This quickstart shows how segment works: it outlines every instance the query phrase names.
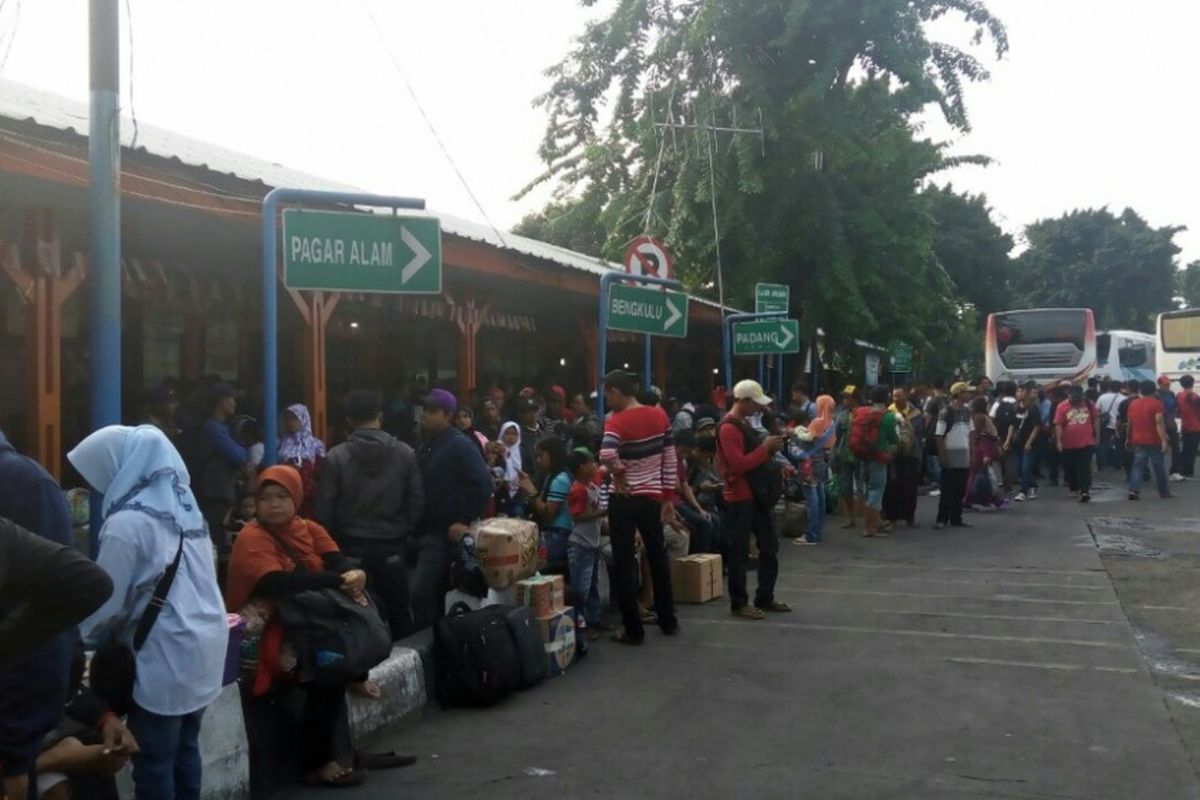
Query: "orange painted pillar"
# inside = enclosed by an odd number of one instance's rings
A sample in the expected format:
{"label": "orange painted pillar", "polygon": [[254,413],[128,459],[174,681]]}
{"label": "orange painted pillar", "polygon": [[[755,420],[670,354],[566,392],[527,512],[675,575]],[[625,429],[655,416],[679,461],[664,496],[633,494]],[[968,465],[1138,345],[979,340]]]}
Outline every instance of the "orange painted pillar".
{"label": "orange painted pillar", "polygon": [[[314,435],[321,439],[325,439],[327,432],[326,338],[329,321],[340,299],[340,294],[317,291],[304,294],[296,290],[285,287],[305,324],[305,330],[300,342],[303,378],[302,382],[304,401],[310,413]],[[279,414],[281,409],[264,409],[264,414]]]}
{"label": "orange painted pillar", "polygon": [[582,342],[587,384],[589,387],[588,392],[598,390],[600,381],[599,371],[598,336],[598,322],[577,318],[577,325],[580,338]]}
{"label": "orange painted pillar", "polygon": [[460,324],[457,342],[457,379],[458,394],[460,398],[466,398],[471,388],[475,388],[477,367],[476,350],[476,332],[472,326]]}
{"label": "orange painted pillar", "polygon": [[663,393],[664,400],[667,395],[668,387],[668,348],[670,343],[662,339],[655,339],[653,343],[652,364],[654,382]]}
{"label": "orange painted pillar", "polygon": [[27,445],[28,454],[42,465],[57,479],[61,477],[62,445],[61,408],[62,383],[61,364],[61,321],[62,305],[81,284],[85,274],[83,256],[76,254],[74,267],[66,275],[62,274],[57,232],[45,229],[39,233],[36,250],[36,265],[22,263],[20,248],[0,243],[0,265],[15,283],[26,304],[26,334],[25,338]]}

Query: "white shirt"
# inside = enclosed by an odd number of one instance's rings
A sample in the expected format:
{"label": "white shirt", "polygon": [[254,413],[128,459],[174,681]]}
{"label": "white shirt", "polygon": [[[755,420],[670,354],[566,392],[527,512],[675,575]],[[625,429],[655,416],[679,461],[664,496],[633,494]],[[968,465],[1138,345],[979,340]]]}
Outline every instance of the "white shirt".
{"label": "white shirt", "polygon": [[1121,394],[1114,392],[1107,392],[1099,397],[1097,401],[1097,408],[1099,412],[1105,420],[1105,424],[1108,429],[1113,430],[1117,428],[1118,422],[1117,418],[1120,404]]}

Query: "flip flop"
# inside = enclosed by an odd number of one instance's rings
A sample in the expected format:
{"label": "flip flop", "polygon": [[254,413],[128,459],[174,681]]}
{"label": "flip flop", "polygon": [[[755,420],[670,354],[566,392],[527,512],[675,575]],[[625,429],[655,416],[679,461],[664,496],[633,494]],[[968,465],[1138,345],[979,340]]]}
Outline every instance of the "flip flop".
{"label": "flip flop", "polygon": [[393,750],[385,753],[357,753],[355,759],[355,769],[379,770],[401,768],[413,765],[418,761],[417,756],[397,754]]}
{"label": "flip flop", "polygon": [[304,778],[304,782],[310,786],[322,788],[350,788],[360,786],[364,780],[364,773],[354,769],[347,771],[336,777],[328,778],[315,774],[309,775]]}

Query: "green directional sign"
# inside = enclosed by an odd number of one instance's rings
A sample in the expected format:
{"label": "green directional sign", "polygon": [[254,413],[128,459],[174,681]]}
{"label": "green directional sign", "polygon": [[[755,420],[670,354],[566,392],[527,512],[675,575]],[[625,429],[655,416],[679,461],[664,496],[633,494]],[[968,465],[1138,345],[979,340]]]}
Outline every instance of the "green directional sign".
{"label": "green directional sign", "polygon": [[892,342],[890,349],[891,371],[894,373],[912,373],[913,351],[913,346],[903,341]]}
{"label": "green directional sign", "polygon": [[689,300],[687,294],[616,283],[611,286],[608,302],[609,315],[607,327],[616,330],[672,337],[687,337]]}
{"label": "green directional sign", "polygon": [[386,293],[440,294],[442,286],[442,257],[440,222],[434,217],[323,211],[293,208],[284,210],[282,247],[285,285],[293,289]]}
{"label": "green directional sign", "polygon": [[788,312],[790,305],[790,287],[783,284],[757,283],[755,289],[755,313]]}
{"label": "green directional sign", "polygon": [[777,318],[735,323],[733,327],[733,355],[797,354],[800,348],[798,320]]}

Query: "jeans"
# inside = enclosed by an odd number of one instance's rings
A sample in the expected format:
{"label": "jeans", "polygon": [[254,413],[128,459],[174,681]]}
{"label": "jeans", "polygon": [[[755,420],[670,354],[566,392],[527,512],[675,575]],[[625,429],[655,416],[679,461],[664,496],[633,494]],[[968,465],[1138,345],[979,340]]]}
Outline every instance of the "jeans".
{"label": "jeans", "polygon": [[1120,455],[1117,445],[1117,435],[1115,430],[1105,427],[1100,431],[1100,442],[1097,454],[1097,462],[1100,469],[1120,467],[1121,462]]}
{"label": "jeans", "polygon": [[1064,449],[1061,453],[1065,476],[1068,487],[1071,491],[1085,494],[1090,492],[1092,474],[1091,470],[1094,447],[1090,445],[1081,448],[1071,449]]}
{"label": "jeans", "polygon": [[644,547],[644,555],[650,568],[655,600],[655,610],[659,627],[664,631],[673,631],[678,627],[672,595],[669,559],[666,554],[660,501],[648,497],[617,495],[610,498],[609,513],[609,526],[613,557],[614,592],[621,610],[626,637],[634,641],[640,641],[645,637],[638,600],[638,571],[636,556],[635,535],[640,532]]}
{"label": "jeans", "polygon": [[926,472],[931,482],[940,486],[942,477],[942,469],[939,458],[936,454],[925,454],[925,466]]}
{"label": "jeans", "polygon": [[1180,439],[1180,435],[1178,431],[1168,426],[1167,431],[1171,455],[1169,474],[1183,474],[1179,472],[1182,466]]}
{"label": "jeans", "polygon": [[1140,493],[1148,461],[1153,465],[1159,495],[1166,498],[1170,494],[1168,486],[1164,454],[1160,445],[1136,445],[1134,453],[1134,465],[1129,480],[1130,493]]}
{"label": "jeans", "polygon": [[713,522],[692,507],[685,503],[678,506],[676,510],[684,521],[690,533],[689,553],[707,553],[712,552],[714,537]]}
{"label": "jeans", "polygon": [[542,531],[542,539],[546,547],[546,556],[548,564],[555,565],[562,565],[568,563],[568,543],[571,533],[569,529],[550,527]]}
{"label": "jeans", "polygon": [[963,521],[963,508],[964,498],[967,486],[968,468],[963,467],[957,468],[943,467],[942,472],[942,479],[937,518],[937,523],[944,524],[961,525]]}
{"label": "jeans", "polygon": [[1182,447],[1180,473],[1186,477],[1194,477],[1194,467],[1198,449],[1200,449],[1200,431],[1188,432],[1186,431],[1182,433]]}
{"label": "jeans", "polygon": [[598,574],[600,567],[600,549],[569,542],[567,550],[570,583],[579,595],[583,613],[590,628],[601,623],[602,608],[598,585]]}
{"label": "jeans", "polygon": [[1034,449],[1028,450],[1021,448],[1016,451],[1019,461],[1020,491],[1027,493],[1032,489],[1037,489],[1038,485],[1036,477],[1037,451],[1035,443]]}
{"label": "jeans", "polygon": [[749,543],[751,532],[756,537],[759,549],[755,605],[761,607],[769,606],[774,600],[774,592],[779,570],[778,552],[779,542],[774,530],[772,515],[752,500],[729,503],[728,529],[730,554],[728,576],[731,605],[735,611],[747,605],[748,601],[747,578],[747,565],[749,558]]}
{"label": "jeans", "polygon": [[348,537],[342,537],[340,544],[343,553],[349,557],[359,559],[367,578],[366,588],[391,631],[393,640],[399,640],[414,631],[410,601],[408,569],[404,555],[405,545],[401,539],[376,540]]}
{"label": "jeans", "polygon": [[135,706],[128,716],[127,725],[139,744],[141,753],[132,759],[132,775],[136,800],[199,800],[201,787],[202,765],[198,740],[204,709],[178,716],[162,716]]}
{"label": "jeans", "polygon": [[827,507],[826,485],[822,483],[806,484],[802,485],[807,511],[807,533],[805,538],[811,542],[823,542],[823,533]]}
{"label": "jeans", "polygon": [[417,561],[411,577],[411,602],[414,630],[420,630],[431,626],[444,615],[445,597],[449,584],[450,543],[442,529],[425,532],[417,541]]}
{"label": "jeans", "polygon": [[888,464],[873,461],[866,464],[866,506],[876,511],[882,511],[884,495],[888,481]]}

